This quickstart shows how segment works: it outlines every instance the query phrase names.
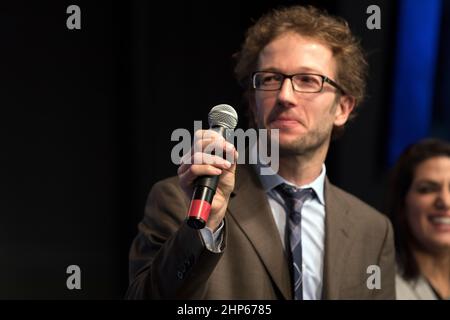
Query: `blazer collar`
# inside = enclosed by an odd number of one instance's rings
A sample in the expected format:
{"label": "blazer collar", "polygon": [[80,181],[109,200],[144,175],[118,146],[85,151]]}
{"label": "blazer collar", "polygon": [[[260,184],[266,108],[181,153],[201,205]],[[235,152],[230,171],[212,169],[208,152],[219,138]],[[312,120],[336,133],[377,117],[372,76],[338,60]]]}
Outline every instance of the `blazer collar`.
{"label": "blazer collar", "polygon": [[228,208],[231,217],[247,237],[253,246],[274,282],[285,299],[292,299],[291,284],[290,274],[287,261],[280,237],[268,202],[266,194],[252,166],[243,164],[237,166],[237,171],[235,189],[231,196]]}
{"label": "blazer collar", "polygon": [[353,221],[350,217],[351,213],[349,204],[338,194],[336,187],[331,184],[327,178],[325,182],[326,215],[325,220],[325,249],[323,279],[323,288],[322,295],[324,299],[338,299],[342,279],[345,275],[345,264],[352,245],[353,231]]}
{"label": "blazer collar", "polygon": [[[285,299],[292,299],[292,294],[290,274],[286,256],[282,244],[264,189],[257,175],[251,165],[238,165],[235,188],[230,198],[228,209],[230,216],[247,237],[252,244],[271,277]],[[325,226],[325,247],[322,298],[327,299],[339,299],[341,280],[345,272],[345,263],[351,249],[353,234],[353,223],[349,204],[338,194],[337,188],[325,177],[325,197],[326,209]]]}

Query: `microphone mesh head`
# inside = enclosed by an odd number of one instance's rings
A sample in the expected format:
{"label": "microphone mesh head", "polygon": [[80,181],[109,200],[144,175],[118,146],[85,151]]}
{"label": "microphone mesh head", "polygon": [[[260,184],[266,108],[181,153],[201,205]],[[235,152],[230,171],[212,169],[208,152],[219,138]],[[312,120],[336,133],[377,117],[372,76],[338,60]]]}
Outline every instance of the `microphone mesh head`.
{"label": "microphone mesh head", "polygon": [[234,129],[236,126],[238,121],[238,117],[236,112],[234,108],[229,105],[225,104],[221,104],[213,107],[210,111],[208,115],[208,120],[210,127],[221,126],[230,129]]}

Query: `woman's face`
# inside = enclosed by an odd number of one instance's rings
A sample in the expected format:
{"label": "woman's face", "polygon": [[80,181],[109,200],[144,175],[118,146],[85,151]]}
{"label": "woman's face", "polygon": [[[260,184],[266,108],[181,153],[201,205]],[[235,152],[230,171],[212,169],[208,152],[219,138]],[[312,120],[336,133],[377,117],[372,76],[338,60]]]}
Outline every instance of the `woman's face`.
{"label": "woman's face", "polygon": [[413,236],[420,246],[427,250],[434,252],[441,252],[450,249],[450,157],[442,156],[426,159],[416,167],[413,180],[409,190],[406,196],[406,218]]}

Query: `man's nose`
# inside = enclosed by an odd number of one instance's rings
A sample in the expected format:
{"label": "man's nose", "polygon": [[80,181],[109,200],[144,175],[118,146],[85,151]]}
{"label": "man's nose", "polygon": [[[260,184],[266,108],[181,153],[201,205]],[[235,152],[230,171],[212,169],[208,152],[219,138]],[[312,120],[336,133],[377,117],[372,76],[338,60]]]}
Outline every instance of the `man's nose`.
{"label": "man's nose", "polygon": [[293,84],[291,79],[286,78],[283,82],[278,94],[278,99],[281,104],[288,107],[291,106],[295,106],[295,92],[293,88]]}

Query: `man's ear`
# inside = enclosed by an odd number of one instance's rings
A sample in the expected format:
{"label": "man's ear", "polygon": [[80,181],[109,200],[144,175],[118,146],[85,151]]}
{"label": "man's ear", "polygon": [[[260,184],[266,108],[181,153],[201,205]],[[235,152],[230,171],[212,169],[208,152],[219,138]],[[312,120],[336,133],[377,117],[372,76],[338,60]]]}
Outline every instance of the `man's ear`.
{"label": "man's ear", "polygon": [[339,101],[337,104],[335,112],[335,118],[334,125],[338,127],[343,126],[347,121],[350,115],[354,108],[356,101],[354,97],[346,95],[339,97]]}

